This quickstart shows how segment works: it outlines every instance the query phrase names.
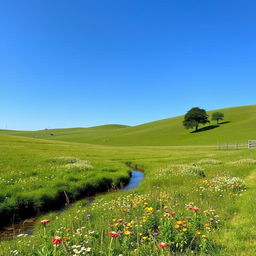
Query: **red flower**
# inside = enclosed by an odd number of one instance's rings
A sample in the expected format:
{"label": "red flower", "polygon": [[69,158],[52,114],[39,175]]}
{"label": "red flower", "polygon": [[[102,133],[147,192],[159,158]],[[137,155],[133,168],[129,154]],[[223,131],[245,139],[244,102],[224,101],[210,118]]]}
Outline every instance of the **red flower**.
{"label": "red flower", "polygon": [[165,243],[163,242],[161,242],[160,244],[159,242],[159,246],[162,248],[165,248],[169,246]]}
{"label": "red flower", "polygon": [[172,211],[168,214],[173,215],[177,214],[173,211]]}
{"label": "red flower", "polygon": [[110,235],[108,236],[114,237],[118,237],[119,235],[117,232],[113,231],[108,233]]}
{"label": "red flower", "polygon": [[50,222],[50,220],[44,220],[40,221],[40,224],[44,225]]}
{"label": "red flower", "polygon": [[200,210],[198,207],[193,207],[192,210],[196,212]]}
{"label": "red flower", "polygon": [[62,240],[62,238],[57,236],[55,237],[53,237],[51,241],[56,244],[61,244]]}

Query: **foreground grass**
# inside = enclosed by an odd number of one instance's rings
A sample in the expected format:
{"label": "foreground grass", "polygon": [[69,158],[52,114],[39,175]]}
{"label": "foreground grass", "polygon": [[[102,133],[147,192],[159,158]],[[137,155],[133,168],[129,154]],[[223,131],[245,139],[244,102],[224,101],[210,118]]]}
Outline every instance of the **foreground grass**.
{"label": "foreground grass", "polygon": [[[100,196],[90,205],[85,199],[80,201],[64,212],[47,214],[41,218],[51,221],[43,225],[38,223],[33,236],[22,236],[12,241],[5,241],[0,243],[0,255],[56,255],[109,255],[189,255],[193,254],[202,255],[255,255],[255,249],[251,245],[255,238],[254,206],[255,202],[255,161],[242,159],[256,159],[256,152],[247,150],[231,151],[220,152],[210,147],[109,147],[70,143],[42,141],[10,137],[4,137],[6,144],[1,148],[7,153],[1,156],[2,162],[1,170],[21,169],[25,172],[35,168],[39,164],[43,168],[49,164],[48,159],[54,159],[56,165],[56,157],[69,157],[89,161],[96,170],[125,168],[124,163],[128,161],[137,164],[145,169],[145,178],[140,186],[136,191],[123,193],[118,192]],[[79,180],[84,178],[78,174],[71,172]],[[55,173],[61,172],[57,167]],[[57,158],[58,166],[61,159]]]}

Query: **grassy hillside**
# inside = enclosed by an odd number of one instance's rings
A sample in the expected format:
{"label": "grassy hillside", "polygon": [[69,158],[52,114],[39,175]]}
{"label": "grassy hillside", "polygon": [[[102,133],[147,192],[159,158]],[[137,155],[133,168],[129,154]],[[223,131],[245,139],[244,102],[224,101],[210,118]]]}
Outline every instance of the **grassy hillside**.
{"label": "grassy hillside", "polygon": [[[107,145],[122,145],[131,146],[150,145],[154,146],[169,145],[214,145],[218,143],[233,142],[231,143],[241,142],[245,142],[249,139],[256,139],[256,105],[246,106],[220,109],[225,115],[225,123],[220,125],[217,128],[214,122],[207,126],[205,126],[206,129],[197,133],[193,133],[189,130],[185,130],[182,124],[183,116],[175,117],[131,127],[114,125],[108,126],[103,126],[88,128],[57,129],[31,132],[13,131],[0,131],[2,133],[22,136],[26,136],[51,139],[52,140],[57,140],[88,143]],[[210,116],[213,111],[209,111],[208,113]],[[49,136],[50,133],[54,134],[53,136]]]}

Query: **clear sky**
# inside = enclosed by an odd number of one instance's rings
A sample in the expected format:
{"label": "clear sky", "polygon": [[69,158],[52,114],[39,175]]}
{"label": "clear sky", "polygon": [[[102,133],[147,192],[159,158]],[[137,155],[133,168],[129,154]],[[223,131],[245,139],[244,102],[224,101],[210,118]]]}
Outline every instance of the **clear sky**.
{"label": "clear sky", "polygon": [[98,0],[0,0],[0,128],[17,129],[38,129],[60,127],[83,127],[111,123],[134,125],[146,122],[183,114],[191,107],[197,106],[209,109],[252,104],[256,104],[256,0]]}

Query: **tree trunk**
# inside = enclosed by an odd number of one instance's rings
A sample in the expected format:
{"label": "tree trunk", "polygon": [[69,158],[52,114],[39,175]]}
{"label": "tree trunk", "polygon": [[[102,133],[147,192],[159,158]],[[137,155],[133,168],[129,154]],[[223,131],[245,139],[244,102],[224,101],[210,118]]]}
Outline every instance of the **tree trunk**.
{"label": "tree trunk", "polygon": [[196,125],[196,133],[198,130],[198,125]]}

